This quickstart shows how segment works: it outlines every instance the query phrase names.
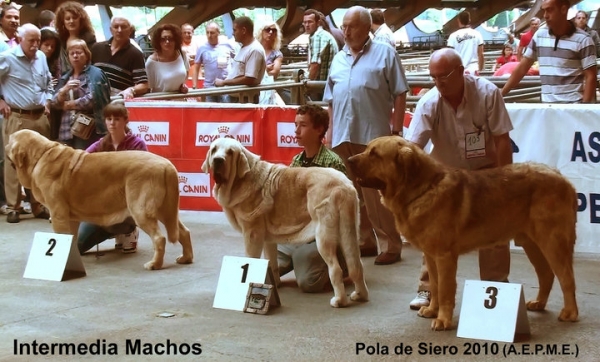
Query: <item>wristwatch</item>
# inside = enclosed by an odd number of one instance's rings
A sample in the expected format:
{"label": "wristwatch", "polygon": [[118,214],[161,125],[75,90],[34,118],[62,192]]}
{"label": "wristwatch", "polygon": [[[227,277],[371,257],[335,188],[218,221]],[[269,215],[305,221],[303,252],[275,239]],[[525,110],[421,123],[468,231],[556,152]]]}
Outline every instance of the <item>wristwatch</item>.
{"label": "wristwatch", "polygon": [[395,135],[402,136],[402,131],[400,131],[392,130],[392,135]]}

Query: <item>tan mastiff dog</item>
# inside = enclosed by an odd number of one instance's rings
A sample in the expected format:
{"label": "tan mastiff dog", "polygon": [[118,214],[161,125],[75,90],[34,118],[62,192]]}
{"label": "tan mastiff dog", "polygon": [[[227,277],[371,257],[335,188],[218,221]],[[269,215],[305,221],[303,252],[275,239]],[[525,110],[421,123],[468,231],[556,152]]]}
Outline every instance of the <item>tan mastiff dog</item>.
{"label": "tan mastiff dog", "polygon": [[236,140],[229,138],[221,138],[212,142],[202,167],[203,172],[211,172],[215,183],[213,195],[223,209],[231,225],[243,234],[247,257],[259,258],[263,249],[276,279],[275,283],[279,283],[277,260],[277,243],[301,244],[316,240],[318,251],[328,266],[329,275],[334,291],[334,296],[329,303],[334,307],[342,307],[348,304],[343,281],[343,274],[337,255],[338,248],[342,252],[355,287],[350,299],[354,301],[368,301],[368,291],[364,279],[358,240],[358,195],[351,182],[342,172],[329,168],[292,168],[263,161],[256,155],[247,150]]}
{"label": "tan mastiff dog", "polygon": [[120,223],[131,217],[139,227],[151,237],[154,248],[154,258],[143,266],[149,270],[162,268],[166,241],[158,225],[158,220],[165,225],[169,241],[173,243],[180,241],[184,254],[177,258],[177,263],[186,264],[193,262],[193,253],[189,231],[179,219],[179,192],[177,171],[169,160],[149,152],[131,151],[89,153],[71,148],[49,140],[36,132],[29,130],[21,130],[11,135],[5,149],[8,158],[16,168],[18,179],[25,188],[31,189],[35,198],[50,210],[53,228],[56,233],[76,234],[78,230],[72,230],[72,222],[84,221],[103,226],[109,226]]}
{"label": "tan mastiff dog", "polygon": [[476,171],[453,169],[440,164],[415,145],[398,136],[378,138],[369,143],[364,152],[349,159],[350,165],[363,187],[371,187],[380,190],[383,203],[395,216],[397,230],[413,245],[422,250],[425,255],[430,277],[431,301],[429,306],[420,308],[419,314],[433,319],[432,330],[452,329],[452,318],[455,305],[457,261],[459,255],[478,248],[508,242],[512,239],[524,249],[537,274],[539,285],[537,299],[527,302],[528,310],[541,311],[545,308],[555,275],[559,280],[564,299],[564,307],[557,318],[562,321],[576,321],[578,317],[573,266],[573,256],[576,233],[577,196],[575,190],[568,180],[555,170],[541,164],[523,163]]}

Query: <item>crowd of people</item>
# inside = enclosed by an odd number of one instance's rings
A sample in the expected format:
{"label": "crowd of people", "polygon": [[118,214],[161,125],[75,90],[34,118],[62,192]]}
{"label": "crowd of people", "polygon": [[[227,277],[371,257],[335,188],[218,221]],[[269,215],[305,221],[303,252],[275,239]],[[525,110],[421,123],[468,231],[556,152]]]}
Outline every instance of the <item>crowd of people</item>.
{"label": "crowd of people", "polygon": [[[128,149],[148,150],[143,141],[130,133],[126,107],[109,102],[111,96],[119,95],[126,100],[151,92],[188,92],[186,81],[191,72],[193,88],[197,88],[202,75],[204,88],[238,85],[254,86],[272,83],[279,76],[283,61],[281,30],[276,22],[267,22],[257,28],[249,17],[237,17],[233,22],[234,44],[221,36],[222,29],[214,21],[206,25],[206,43],[198,45],[193,38],[193,26],[168,24],[157,26],[151,34],[153,53],[147,58],[130,40],[134,28],[127,18],[116,16],[110,20],[111,39],[97,43],[89,16],[81,4],[68,0],[59,6],[55,13],[45,11],[40,14],[39,25],[21,24],[19,10],[10,4],[0,11],[0,113],[3,117],[2,140],[6,143],[10,135],[20,129],[31,129],[67,145],[90,152],[117,151]],[[512,163],[511,123],[503,98],[538,61],[543,102],[566,103],[595,103],[597,79],[596,59],[600,46],[598,34],[587,26],[588,15],[580,11],[573,22],[568,20],[569,0],[543,0],[541,7],[546,25],[540,28],[540,18],[531,18],[529,30],[517,39],[511,34],[492,70],[497,71],[512,63],[511,76],[501,90],[478,74],[484,70],[483,37],[471,25],[470,13],[463,11],[457,17],[459,29],[449,36],[447,47],[431,54],[428,70],[435,86],[420,99],[405,138],[421,147],[431,142],[435,146],[431,156],[447,166],[472,170],[497,167]],[[307,79],[326,81],[324,92],[309,92],[308,98],[326,101],[329,107],[303,106],[298,109],[295,121],[296,138],[303,151],[290,162],[292,167],[332,167],[346,174],[354,182],[361,203],[360,244],[362,257],[375,256],[375,265],[387,265],[401,261],[402,239],[395,227],[392,214],[382,205],[377,191],[359,186],[347,163],[348,158],[364,151],[369,141],[382,136],[402,136],[409,87],[392,32],[386,24],[383,11],[354,6],[344,14],[340,36],[321,12],[310,8],[303,13],[302,25],[308,36]],[[329,287],[327,269],[313,242],[299,247],[279,246],[279,267],[282,275],[294,269],[300,288],[307,292],[319,292]],[[134,224],[129,221],[110,229],[83,223],[80,229],[79,247],[82,253],[113,235],[126,253],[135,251],[138,234]],[[510,262],[508,244],[480,251],[480,277],[485,280],[508,281]],[[9,223],[19,223],[23,194],[14,170],[3,155],[4,187],[0,189]],[[74,115],[81,113],[95,119],[95,132],[86,140],[73,135],[71,129]],[[416,297],[409,305],[415,310],[428,305],[430,299],[427,266],[424,259]],[[279,104],[283,96],[274,90],[262,92],[254,103]],[[48,211],[28,193],[32,213],[37,218],[50,218]],[[238,102],[234,96],[211,96],[205,100],[212,102]],[[478,142],[466,145],[473,134]]]}

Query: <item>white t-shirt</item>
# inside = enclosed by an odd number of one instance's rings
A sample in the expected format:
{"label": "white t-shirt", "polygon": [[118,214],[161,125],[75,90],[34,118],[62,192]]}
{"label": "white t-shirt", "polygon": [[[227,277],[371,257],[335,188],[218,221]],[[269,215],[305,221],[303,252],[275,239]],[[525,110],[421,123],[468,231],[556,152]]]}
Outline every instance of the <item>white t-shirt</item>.
{"label": "white t-shirt", "polygon": [[239,76],[245,76],[257,79],[259,84],[261,82],[265,74],[266,68],[266,57],[263,46],[255,39],[251,44],[242,47],[235,57],[231,64],[231,68],[226,79],[233,79]]}
{"label": "white t-shirt", "polygon": [[460,55],[464,67],[472,74],[479,70],[478,59],[478,49],[479,45],[483,45],[484,43],[482,35],[476,30],[469,27],[462,28],[450,34],[447,44],[450,47],[454,48]]}
{"label": "white t-shirt", "polygon": [[187,80],[188,71],[187,70],[182,56],[178,56],[174,61],[168,62],[160,62],[153,60],[149,57],[146,61],[145,65],[148,78],[148,85],[152,92],[158,92],[179,91],[180,86]]}

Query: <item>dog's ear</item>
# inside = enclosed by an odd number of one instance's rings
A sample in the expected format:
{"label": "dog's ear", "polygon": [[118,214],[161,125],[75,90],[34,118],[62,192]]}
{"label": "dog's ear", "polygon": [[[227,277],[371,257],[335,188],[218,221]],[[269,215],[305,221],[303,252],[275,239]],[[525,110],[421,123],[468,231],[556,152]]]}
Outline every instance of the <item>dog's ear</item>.
{"label": "dog's ear", "polygon": [[[15,167],[20,169],[26,167],[27,163],[27,153],[22,151],[19,149],[20,147],[12,142],[12,145],[5,147],[8,148],[4,151],[7,153],[8,157],[12,163]],[[7,149],[10,147],[10,150]]]}
{"label": "dog's ear", "polygon": [[236,174],[236,176],[240,178],[245,177],[246,173],[250,172],[250,166],[248,158],[245,153],[244,150],[241,150],[238,155]]}
{"label": "dog's ear", "polygon": [[201,168],[201,170],[205,173],[209,173],[210,169],[211,160],[212,150],[212,145],[207,152],[205,160],[202,165]]}

